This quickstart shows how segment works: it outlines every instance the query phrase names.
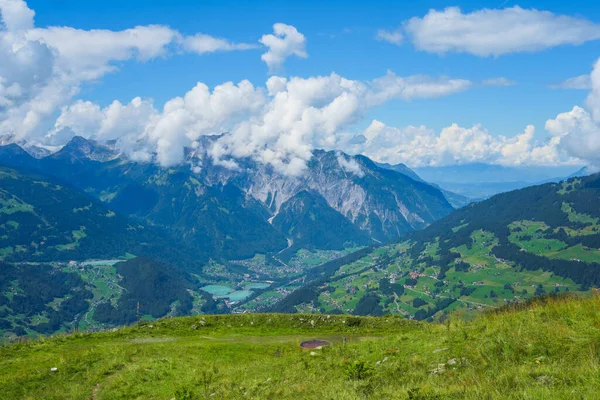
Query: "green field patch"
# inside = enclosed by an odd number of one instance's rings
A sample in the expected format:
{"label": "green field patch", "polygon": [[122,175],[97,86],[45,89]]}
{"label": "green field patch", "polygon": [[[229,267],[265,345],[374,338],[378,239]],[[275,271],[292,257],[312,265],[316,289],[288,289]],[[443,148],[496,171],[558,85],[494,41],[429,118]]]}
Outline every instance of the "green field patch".
{"label": "green field patch", "polygon": [[574,246],[564,249],[560,251],[549,253],[546,256],[550,258],[554,258],[563,259],[574,261],[591,262],[600,263],[600,249],[589,248],[579,244]]}
{"label": "green field patch", "polygon": [[463,223],[465,224],[462,224],[451,229],[455,233],[464,228],[468,226],[469,224],[467,223]]}
{"label": "green field patch", "polygon": [[519,221],[511,224],[509,226],[511,233],[508,239],[510,242],[515,244],[525,251],[539,255],[543,255],[547,253],[561,251],[569,246],[565,243],[556,239],[551,239],[545,238],[545,233],[551,228],[543,222],[531,221]]}
{"label": "green field patch", "polygon": [[19,228],[20,224],[19,222],[13,221],[7,221],[5,225],[9,226],[10,227],[15,230]]}
{"label": "green field patch", "polygon": [[30,213],[34,213],[34,207],[31,205],[26,203],[15,197],[8,196],[0,192],[0,213],[11,215],[19,212]]}
{"label": "green field patch", "polygon": [[570,193],[577,189],[580,185],[582,180],[578,178],[571,181],[567,181],[561,182],[560,187],[557,193],[561,195],[565,195]]}
{"label": "green field patch", "polygon": [[14,248],[9,246],[10,247],[0,248],[0,258],[2,258],[12,254],[14,252]]}
{"label": "green field patch", "polygon": [[569,221],[574,223],[578,223],[589,224],[597,225],[600,220],[599,218],[595,218],[587,214],[579,213],[575,211],[570,203],[563,202],[561,209],[563,212],[567,213]]}
{"label": "green field patch", "polygon": [[426,244],[426,247],[423,253],[425,256],[429,256],[435,260],[439,260],[439,254],[438,256],[439,246],[439,237],[438,239],[437,237],[435,242],[430,242]]}

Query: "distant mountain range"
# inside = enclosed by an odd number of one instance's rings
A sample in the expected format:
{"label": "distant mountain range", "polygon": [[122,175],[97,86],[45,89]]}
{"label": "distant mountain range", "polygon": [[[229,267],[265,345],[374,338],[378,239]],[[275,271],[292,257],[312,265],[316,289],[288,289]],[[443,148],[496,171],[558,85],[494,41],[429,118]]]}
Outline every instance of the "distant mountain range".
{"label": "distant mountain range", "polygon": [[474,199],[479,199],[487,198],[495,194],[519,189],[536,184],[551,182],[556,182],[569,177],[580,167],[574,166],[563,166],[553,167],[533,166],[513,167],[476,163],[470,164],[439,167],[421,167],[414,170],[420,177],[428,182],[435,184],[448,191]]}

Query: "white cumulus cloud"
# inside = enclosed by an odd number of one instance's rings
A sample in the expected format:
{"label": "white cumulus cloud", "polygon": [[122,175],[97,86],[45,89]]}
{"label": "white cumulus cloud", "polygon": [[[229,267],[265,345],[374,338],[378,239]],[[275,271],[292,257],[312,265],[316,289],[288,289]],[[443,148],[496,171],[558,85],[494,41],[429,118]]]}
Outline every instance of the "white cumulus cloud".
{"label": "white cumulus cloud", "polygon": [[[177,97],[168,101],[161,111],[156,110],[150,101],[137,98],[127,105],[115,102],[104,109],[90,102],[78,101],[63,109],[48,137],[53,144],[63,143],[75,134],[100,139],[118,139],[123,152],[138,160],[154,159],[165,167],[183,161],[184,147],[194,147],[201,136],[225,133],[206,151],[215,163],[231,168],[237,168],[239,159],[247,157],[272,166],[283,174],[301,175],[315,148],[334,148],[345,135],[344,128],[357,121],[369,109],[393,98],[405,99],[436,97],[455,93],[466,89],[468,81],[459,84],[448,78],[433,78],[425,76],[399,77],[390,72],[384,77],[370,81],[350,80],[336,74],[306,78],[287,78],[274,76],[268,79],[264,88],[253,86],[248,80],[237,83],[227,82],[211,89],[201,82],[182,97]],[[349,173],[354,168],[346,163]]]}
{"label": "white cumulus cloud", "polygon": [[556,142],[536,143],[534,139],[535,128],[529,124],[523,132],[512,137],[494,136],[486,128],[479,124],[468,128],[453,124],[444,128],[438,133],[425,126],[410,126],[403,128],[391,127],[375,119],[362,134],[363,140],[350,144],[346,144],[346,150],[351,153],[361,153],[377,161],[394,164],[405,163],[412,167],[429,166],[438,166],[474,163],[486,163],[512,165],[543,164],[547,165],[562,162],[556,149]]}
{"label": "white cumulus cloud", "polygon": [[449,7],[441,11],[432,9],[422,18],[414,17],[403,23],[403,30],[418,50],[441,54],[451,52],[468,53],[479,56],[498,56],[509,53],[538,51],[561,45],[579,45],[588,41],[600,39],[600,25],[583,18],[555,14],[551,12],[532,9],[524,9],[518,6],[501,9],[483,9],[464,14],[459,7]]}
{"label": "white cumulus cloud", "polygon": [[273,34],[267,34],[262,36],[260,42],[269,50],[260,57],[267,65],[271,71],[274,71],[283,65],[284,61],[291,56],[296,56],[300,58],[307,58],[306,45],[306,37],[293,26],[282,23],[276,23],[273,27]]}
{"label": "white cumulus cloud", "polygon": [[587,162],[596,168],[600,167],[600,59],[595,64],[593,71],[589,76],[590,80],[591,90],[586,100],[587,110],[576,105],[571,111],[562,113],[553,119],[549,119],[546,123],[546,128],[550,134],[554,136],[559,143],[558,145],[561,150],[572,157],[576,157]]}
{"label": "white cumulus cloud", "polygon": [[201,34],[185,37],[177,31],[162,25],[138,26],[120,31],[102,29],[84,30],[63,26],[59,27],[35,28],[33,19],[35,14],[23,0],[0,0],[0,133],[26,137],[39,136],[44,133],[54,113],[68,104],[86,82],[95,81],[118,69],[117,63],[133,59],[144,61],[184,51],[199,53],[251,49],[256,45],[233,43],[223,39]]}

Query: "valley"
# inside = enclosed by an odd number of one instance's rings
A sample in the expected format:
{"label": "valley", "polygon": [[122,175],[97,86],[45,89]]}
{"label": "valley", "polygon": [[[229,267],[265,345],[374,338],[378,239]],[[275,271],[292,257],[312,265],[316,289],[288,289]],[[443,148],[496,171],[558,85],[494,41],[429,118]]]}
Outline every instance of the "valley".
{"label": "valley", "polygon": [[[137,321],[138,315],[144,321],[190,314],[279,312],[369,315],[396,315],[415,320],[444,320],[452,314],[470,320],[480,313],[548,293],[587,293],[600,260],[600,216],[591,205],[597,196],[595,177],[578,177],[556,184],[550,183],[504,194],[451,211],[448,200],[465,201],[426,182],[405,166],[376,165],[364,157],[345,158],[371,177],[345,172],[338,153],[318,151],[311,163],[311,172],[303,179],[287,179],[248,161],[246,171],[234,173],[209,164],[199,175],[181,167],[166,169],[121,158],[110,145],[77,137],[59,152],[36,159],[13,145],[0,147],[0,151],[13,156],[0,159],[1,171],[0,260],[15,267],[15,279],[3,284],[0,328],[6,337],[64,332],[74,330],[103,330]],[[12,297],[23,290],[17,280],[37,269],[63,274],[79,281],[56,296],[28,297],[38,305],[22,312]],[[587,270],[590,278],[572,272],[580,268]]]}

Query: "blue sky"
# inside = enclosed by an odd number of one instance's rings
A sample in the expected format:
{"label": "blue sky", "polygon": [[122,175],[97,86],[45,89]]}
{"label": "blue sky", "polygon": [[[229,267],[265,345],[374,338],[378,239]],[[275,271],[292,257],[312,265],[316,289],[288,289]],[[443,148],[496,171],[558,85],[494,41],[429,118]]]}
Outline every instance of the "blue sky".
{"label": "blue sky", "polygon": [[[444,1],[415,2],[405,1],[308,1],[296,2],[268,1],[193,1],[189,0],[115,1],[28,0],[26,5],[35,12],[35,28],[68,27],[86,31],[94,29],[121,31],[138,26],[165,25],[187,37],[200,33],[232,42],[258,45],[254,49],[200,54],[172,49],[142,62],[130,56],[107,62],[117,68],[94,79],[77,80],[77,94],[57,105],[52,117],[57,117],[60,108],[79,100],[89,101],[103,108],[115,100],[127,105],[133,98],[153,99],[153,106],[159,111],[165,102],[177,96],[182,96],[200,81],[212,88],[229,80],[236,84],[246,78],[257,87],[263,87],[270,76],[311,78],[335,73],[352,81],[369,82],[391,71],[400,77],[419,75],[467,80],[473,84],[468,89],[433,98],[391,98],[375,107],[365,107],[357,118],[342,127],[344,131],[360,134],[376,119],[389,127],[425,126],[437,132],[453,123],[466,128],[479,124],[493,137],[519,135],[529,125],[535,126],[534,139],[541,145],[552,139],[544,128],[545,122],[571,110],[577,105],[584,107],[591,90],[555,88],[548,87],[577,76],[590,74],[600,54],[600,40],[594,35],[600,24],[600,6],[594,1],[464,1],[459,3]],[[462,14],[476,13],[484,9],[502,11],[517,5],[527,11],[546,11],[556,18],[567,16],[591,25],[584,42],[542,46],[532,51],[508,51],[499,55],[480,55],[451,50],[438,53],[421,48],[401,29],[404,39],[400,45],[377,39],[379,30],[394,32],[411,18],[424,18],[432,9],[441,12],[448,7],[460,7]],[[257,42],[262,36],[273,32],[273,23],[282,23],[292,26],[304,36],[307,58],[288,56],[282,66],[271,73],[260,57],[266,49]],[[513,81],[511,86],[483,86],[481,81],[501,77]],[[497,36],[502,37],[503,25],[498,25]],[[577,156],[582,159],[581,154],[570,152],[567,158]],[[567,136],[572,132],[560,132],[554,136]],[[0,0],[8,3],[22,0]],[[586,132],[593,137],[599,132]]]}
{"label": "blue sky", "polygon": [[[503,1],[425,1],[309,1],[295,2],[269,1],[184,1],[180,0],[128,1],[31,1],[27,3],[36,11],[36,26],[65,25],[83,29],[102,29],[119,30],[138,25],[164,24],[188,34],[200,32],[240,42],[255,42],[277,22],[293,25],[307,37],[308,59],[290,59],[285,63],[284,74],[292,76],[326,75],[333,72],[352,79],[370,79],[383,75],[389,68],[399,75],[426,74],[451,76],[475,80],[503,76],[520,83],[511,87],[478,89],[436,100],[394,101],[371,111],[369,116],[393,125],[425,124],[437,129],[454,122],[464,125],[482,123],[494,134],[515,135],[529,123],[542,127],[547,119],[583,101],[587,95],[584,91],[549,89],[548,85],[589,72],[594,62],[600,55],[600,41],[592,41],[579,46],[562,46],[544,51],[483,58],[462,54],[448,54],[441,56],[417,51],[409,44],[400,47],[374,40],[378,28],[396,28],[403,21],[412,17],[425,15],[430,8],[441,9],[450,6],[460,6],[464,12],[502,5]],[[106,104],[115,99],[125,102],[136,96],[151,97],[159,104],[188,90],[199,80],[211,86],[227,81],[247,79],[260,86],[268,78],[267,69],[259,57],[261,49],[251,51],[171,57],[140,64],[134,61],[124,63],[118,73],[106,76],[102,82],[85,91],[80,97]],[[507,1],[505,7],[516,5],[576,16],[600,22],[600,6],[594,1]]]}

